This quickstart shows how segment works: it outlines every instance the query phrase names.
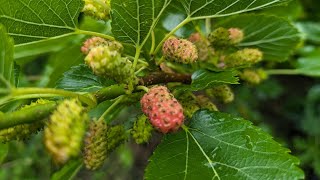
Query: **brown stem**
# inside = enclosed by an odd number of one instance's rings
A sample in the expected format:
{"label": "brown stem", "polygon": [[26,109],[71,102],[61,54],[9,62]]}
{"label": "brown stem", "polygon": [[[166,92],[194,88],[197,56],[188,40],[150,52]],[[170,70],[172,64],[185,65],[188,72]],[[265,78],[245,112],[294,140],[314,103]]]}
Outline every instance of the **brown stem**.
{"label": "brown stem", "polygon": [[192,80],[190,74],[182,74],[168,73],[160,72],[156,72],[140,79],[139,81],[139,85],[143,85],[146,86],[156,84],[174,82],[180,82],[186,84],[190,84]]}

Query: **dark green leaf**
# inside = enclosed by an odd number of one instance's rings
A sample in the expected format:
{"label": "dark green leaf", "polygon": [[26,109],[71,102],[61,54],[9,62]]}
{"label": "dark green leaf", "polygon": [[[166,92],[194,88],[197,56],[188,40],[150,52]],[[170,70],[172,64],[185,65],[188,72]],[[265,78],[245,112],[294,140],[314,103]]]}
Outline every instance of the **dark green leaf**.
{"label": "dark green leaf", "polygon": [[274,6],[291,1],[292,0],[225,0],[221,1],[209,0],[180,0],[185,10],[187,15],[193,17],[191,18],[199,19],[212,18],[216,17],[227,16],[241,13],[255,10],[269,7]]}
{"label": "dark green leaf", "polygon": [[305,178],[303,172],[296,166],[299,162],[298,159],[288,154],[289,150],[281,147],[279,143],[275,142],[270,135],[255,127],[250,122],[243,119],[219,112],[210,112],[205,110],[199,111],[194,115],[188,128],[184,131],[166,136],[164,140],[158,147],[151,158],[144,177],[151,180],[164,179],[168,180],[183,179],[210,179],[245,180],[250,179],[254,180],[259,179],[288,179],[292,180]]}
{"label": "dark green leaf", "polygon": [[[14,69],[14,62],[13,58],[14,48],[14,43],[12,39],[8,36],[6,32],[5,27],[0,24],[0,76],[2,77],[2,81],[8,81],[6,82],[10,84],[13,85],[15,84]],[[3,87],[3,85],[5,82],[1,82],[1,79],[0,82],[0,87]]]}
{"label": "dark green leaf", "polygon": [[111,0],[112,12],[112,31],[116,38],[120,41],[126,43],[133,44],[137,46],[143,46],[147,39],[159,20],[162,14],[165,9],[171,2],[171,0],[142,0],[138,1],[134,0],[127,1],[119,0]]}
{"label": "dark green leaf", "polygon": [[67,164],[60,170],[52,175],[51,179],[54,180],[70,180],[74,178],[74,177],[78,172],[81,169],[82,165],[82,160],[72,160]]}
{"label": "dark green leaf", "polygon": [[301,41],[301,35],[295,27],[288,20],[274,16],[268,15],[259,15],[254,14],[250,15],[243,15],[237,16],[217,25],[228,28],[235,27],[239,28],[243,30],[245,35],[244,39],[239,45],[239,47],[259,48],[263,52],[264,60],[277,61],[282,61],[287,60],[289,56]]}
{"label": "dark green leaf", "polygon": [[192,76],[192,81],[191,85],[186,85],[180,86],[176,89],[182,90],[197,91],[205,89],[210,88],[223,84],[238,84],[239,79],[237,76],[237,72],[235,71],[214,72],[213,72],[206,70],[199,70],[195,72],[194,72]]}
{"label": "dark green leaf", "polygon": [[86,65],[82,64],[77,66],[72,67],[69,71],[65,72],[62,78],[58,81],[57,86],[57,88],[73,91],[80,91],[91,92],[96,91],[104,87],[104,86],[108,86],[114,84],[114,82],[113,81],[104,79],[97,76],[93,74],[91,70],[90,70]]}
{"label": "dark green leaf", "polygon": [[83,6],[83,0],[64,0],[60,1],[52,0],[39,0],[35,1],[29,0],[20,0],[14,1],[0,0],[0,23],[2,23],[8,28],[8,32],[14,39],[16,44],[29,43],[27,42],[37,41],[70,33],[74,32],[77,26],[79,13]]}

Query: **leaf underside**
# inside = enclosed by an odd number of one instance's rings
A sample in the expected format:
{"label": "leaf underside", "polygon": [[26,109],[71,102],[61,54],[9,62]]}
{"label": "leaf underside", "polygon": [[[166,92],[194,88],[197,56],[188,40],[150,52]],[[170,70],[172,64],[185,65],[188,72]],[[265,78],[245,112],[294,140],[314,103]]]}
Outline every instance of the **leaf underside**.
{"label": "leaf underside", "polygon": [[[13,82],[15,81],[14,72],[14,62],[13,58],[14,50],[14,42],[7,34],[4,26],[0,24],[0,76],[10,84],[12,85],[16,84]],[[0,83],[0,87],[3,86],[1,82]]]}

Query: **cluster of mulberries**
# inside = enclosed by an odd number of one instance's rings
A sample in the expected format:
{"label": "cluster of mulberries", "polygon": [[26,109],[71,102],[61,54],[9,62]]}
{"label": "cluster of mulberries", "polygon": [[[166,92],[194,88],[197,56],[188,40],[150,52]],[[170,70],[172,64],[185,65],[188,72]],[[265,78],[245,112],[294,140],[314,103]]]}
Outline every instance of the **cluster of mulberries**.
{"label": "cluster of mulberries", "polygon": [[86,55],[90,52],[90,50],[96,47],[101,46],[106,46],[112,51],[117,51],[121,53],[123,51],[123,47],[120,42],[115,41],[111,41],[98,37],[94,37],[87,39],[83,44],[83,46],[81,48],[81,52]]}
{"label": "cluster of mulberries", "polygon": [[226,28],[221,27],[214,30],[214,31],[209,34],[208,39],[213,47],[218,48],[230,46],[235,45],[239,43],[243,40],[244,34],[240,29],[236,28],[224,29]]}
{"label": "cluster of mulberries", "polygon": [[181,105],[173,96],[165,86],[153,86],[142,98],[140,102],[141,104],[142,110],[149,119],[152,125],[158,130],[163,133],[166,133],[178,130],[182,126],[184,119],[183,109]]}

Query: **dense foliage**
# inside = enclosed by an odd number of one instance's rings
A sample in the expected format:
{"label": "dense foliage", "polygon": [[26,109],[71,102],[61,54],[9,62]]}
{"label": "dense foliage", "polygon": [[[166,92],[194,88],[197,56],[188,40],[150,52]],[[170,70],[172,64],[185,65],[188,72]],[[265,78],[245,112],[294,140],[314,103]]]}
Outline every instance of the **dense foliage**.
{"label": "dense foliage", "polygon": [[320,87],[317,79],[320,75],[320,24],[316,22],[319,18],[320,3],[315,0],[231,0],[218,1],[198,0],[63,0],[59,1],[47,0],[34,1],[30,0],[0,1],[0,143],[0,179],[154,179],[311,179],[320,178],[319,111]]}

